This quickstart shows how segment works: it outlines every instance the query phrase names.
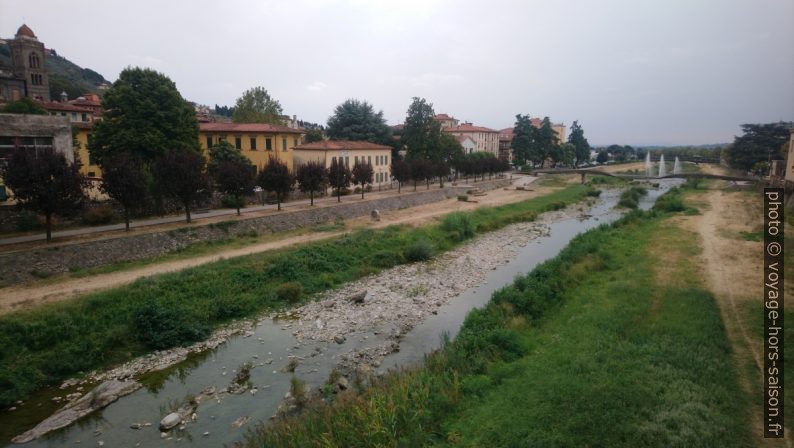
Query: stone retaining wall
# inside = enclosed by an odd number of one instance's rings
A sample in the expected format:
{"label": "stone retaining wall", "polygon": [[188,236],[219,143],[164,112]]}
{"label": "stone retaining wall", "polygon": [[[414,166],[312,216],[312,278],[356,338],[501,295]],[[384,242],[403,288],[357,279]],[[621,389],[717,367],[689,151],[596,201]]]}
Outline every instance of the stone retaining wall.
{"label": "stone retaining wall", "polygon": [[163,255],[196,243],[213,241],[230,237],[281,231],[333,221],[339,217],[345,219],[369,215],[373,210],[386,211],[406,208],[453,198],[471,188],[486,190],[504,187],[511,183],[506,179],[498,179],[475,184],[414,192],[409,190],[402,195],[278,213],[254,218],[172,230],[49,247],[44,249],[26,250],[0,254],[0,284],[8,285],[67,271],[95,267],[117,262],[143,259]]}

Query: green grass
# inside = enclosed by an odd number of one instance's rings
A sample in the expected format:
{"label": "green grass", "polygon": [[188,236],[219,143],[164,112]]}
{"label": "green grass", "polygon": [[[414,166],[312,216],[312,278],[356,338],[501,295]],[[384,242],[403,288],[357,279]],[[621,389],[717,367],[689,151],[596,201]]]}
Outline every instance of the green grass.
{"label": "green grass", "polygon": [[414,229],[407,226],[393,226],[379,230],[359,230],[339,237],[285,249],[220,261],[172,273],[144,278],[126,286],[85,296],[74,300],[46,305],[31,311],[22,311],[0,317],[0,406],[6,406],[40,388],[92,369],[110,366],[149,352],[202,339],[214,328],[224,323],[264,311],[294,306],[295,294],[276,294],[282,284],[291,283],[294,290],[300,284],[300,299],[305,300],[314,294],[407,261],[406,249],[426,244],[433,253],[440,253],[460,244],[462,235],[491,231],[514,222],[533,220],[539,213],[584,199],[590,189],[586,186],[576,185],[543,196],[495,208],[485,208],[466,213],[464,229],[436,224]]}
{"label": "green grass", "polygon": [[623,191],[618,202],[617,206],[619,207],[631,209],[637,209],[639,205],[639,201],[643,196],[647,195],[647,188],[640,186],[632,186],[632,187]]}
{"label": "green grass", "polygon": [[[696,235],[677,231],[666,222],[667,213],[633,211],[618,223],[580,235],[556,257],[496,293],[486,307],[469,313],[457,338],[427,358],[421,367],[387,375],[363,391],[344,394],[329,404],[315,403],[300,417],[265,426],[248,437],[247,446],[355,447],[374,446],[440,446],[491,447],[504,446],[677,447],[699,446],[740,447],[749,445],[747,398],[739,386],[717,304],[711,294],[702,288],[695,273]],[[657,252],[678,254],[675,281],[656,281],[656,269],[666,262],[652,248],[664,247]]]}

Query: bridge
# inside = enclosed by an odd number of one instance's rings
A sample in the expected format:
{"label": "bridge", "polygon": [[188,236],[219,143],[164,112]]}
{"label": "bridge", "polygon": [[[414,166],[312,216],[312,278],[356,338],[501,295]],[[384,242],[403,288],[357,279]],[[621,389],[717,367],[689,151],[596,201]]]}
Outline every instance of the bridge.
{"label": "bridge", "polygon": [[699,179],[714,179],[730,181],[736,181],[757,182],[762,180],[758,178],[741,176],[732,176],[698,173],[689,173],[669,174],[661,177],[627,173],[614,173],[593,169],[540,169],[530,171],[531,175],[546,174],[581,174],[581,183],[585,182],[586,175],[595,175],[636,180],[653,180],[677,178],[684,179],[696,178]]}

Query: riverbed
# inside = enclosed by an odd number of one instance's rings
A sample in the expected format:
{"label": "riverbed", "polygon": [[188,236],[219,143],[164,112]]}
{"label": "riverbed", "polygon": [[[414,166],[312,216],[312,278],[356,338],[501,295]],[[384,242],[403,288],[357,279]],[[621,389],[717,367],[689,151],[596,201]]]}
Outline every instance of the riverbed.
{"label": "riverbed", "polygon": [[[351,379],[362,374],[380,374],[391,368],[421,361],[423,355],[439,346],[444,335],[454,337],[469,310],[484,305],[495,290],[510,283],[517,274],[524,274],[540,263],[555,256],[575,235],[618,218],[621,213],[614,208],[620,191],[606,189],[598,200],[543,214],[535,222],[515,224],[480,236],[456,249],[426,262],[397,266],[320,295],[315,300],[285,315],[269,316],[236,324],[233,330],[219,336],[218,347],[195,354],[165,370],[137,376],[144,387],[63,429],[54,431],[24,446],[35,447],[68,446],[132,446],[149,447],[178,444],[200,447],[215,447],[241,440],[248,429],[273,417],[290,387],[293,375],[305,382],[312,391],[321,388],[334,368]],[[157,427],[162,417],[196,396],[201,398],[200,403],[182,424],[164,433]],[[651,189],[641,202],[641,208],[648,208],[674,182],[663,182],[660,189]],[[245,387],[239,388],[233,380],[244,363],[251,363],[250,377]],[[150,357],[139,361],[141,365],[157,361]],[[24,406],[37,406],[34,400]]]}

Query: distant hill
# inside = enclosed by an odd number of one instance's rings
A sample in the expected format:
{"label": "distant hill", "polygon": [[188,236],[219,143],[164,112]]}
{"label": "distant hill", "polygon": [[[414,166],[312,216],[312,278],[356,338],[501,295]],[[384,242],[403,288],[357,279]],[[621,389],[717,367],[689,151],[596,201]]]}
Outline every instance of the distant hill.
{"label": "distant hill", "polygon": [[[47,67],[49,76],[50,90],[50,95],[52,99],[57,101],[60,96],[61,92],[66,91],[70,99],[74,99],[88,92],[92,92],[101,93],[97,87],[103,83],[109,83],[102,75],[88,68],[83,68],[73,63],[67,59],[57,54],[55,50],[48,49],[49,53],[47,56]],[[0,67],[4,67],[10,70],[11,64],[10,47],[3,42],[0,46]]]}

